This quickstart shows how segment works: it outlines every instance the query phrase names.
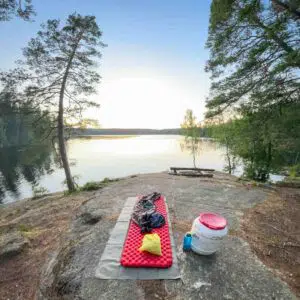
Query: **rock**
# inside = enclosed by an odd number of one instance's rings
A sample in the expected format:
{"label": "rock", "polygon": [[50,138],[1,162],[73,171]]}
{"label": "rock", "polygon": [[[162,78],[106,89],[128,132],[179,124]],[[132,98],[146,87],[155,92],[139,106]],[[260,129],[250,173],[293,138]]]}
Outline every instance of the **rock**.
{"label": "rock", "polygon": [[2,235],[0,235],[0,261],[6,259],[7,259],[13,256],[20,254],[28,244],[28,240],[27,239],[23,237],[21,233],[17,231],[13,231],[15,232],[9,232]]}
{"label": "rock", "polygon": [[102,216],[101,214],[90,212],[86,212],[82,213],[79,217],[83,220],[82,221],[84,224],[93,225],[97,223],[101,220]]}
{"label": "rock", "polygon": [[[269,196],[269,191],[259,188],[245,192],[245,187],[240,185],[227,189],[226,184],[234,182],[228,176],[222,181],[223,175],[216,171],[214,181],[200,181],[196,178],[175,177],[165,174],[139,175],[137,180],[124,180],[112,187],[108,186],[97,192],[92,200],[87,201],[79,208],[77,217],[73,219],[71,224],[55,254],[49,262],[45,264],[42,274],[37,299],[42,300],[65,299],[80,300],[118,299],[127,300],[154,299],[156,294],[163,299],[245,299],[253,300],[260,299],[270,300],[274,296],[278,299],[296,299],[288,286],[268,270],[251,251],[249,245],[238,237],[230,236],[224,240],[221,250],[214,256],[201,256],[192,252],[182,253],[182,233],[178,224],[184,223],[191,224],[195,216],[205,209],[220,213],[226,217],[232,229],[237,230],[241,213],[245,209],[261,202]],[[151,281],[147,283],[131,280],[102,280],[95,277],[95,272],[111,232],[127,198],[134,195],[150,193],[155,190],[160,191],[166,196],[167,202],[172,209],[170,216],[182,275],[181,280]],[[172,222],[175,215],[178,222]]]}

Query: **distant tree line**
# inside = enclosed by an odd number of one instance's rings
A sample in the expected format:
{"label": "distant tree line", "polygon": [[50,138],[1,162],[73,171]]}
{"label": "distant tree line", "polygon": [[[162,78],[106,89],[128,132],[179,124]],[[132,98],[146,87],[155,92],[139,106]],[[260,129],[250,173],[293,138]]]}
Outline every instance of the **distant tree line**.
{"label": "distant tree line", "polygon": [[[182,128],[157,129],[153,129],[133,128],[135,129],[127,128],[129,129],[123,128],[77,128],[73,127],[68,129],[72,130],[71,131],[72,136],[85,135],[184,135]],[[198,127],[197,129],[197,133],[199,137],[208,137],[209,134],[206,127]]]}
{"label": "distant tree line", "polygon": [[158,134],[165,135],[163,134],[176,135],[181,134],[181,130],[180,128],[168,129],[142,129],[138,128],[134,129],[128,128],[130,129],[122,128],[87,128],[83,129],[79,128],[73,128],[72,131],[73,135],[154,135]]}

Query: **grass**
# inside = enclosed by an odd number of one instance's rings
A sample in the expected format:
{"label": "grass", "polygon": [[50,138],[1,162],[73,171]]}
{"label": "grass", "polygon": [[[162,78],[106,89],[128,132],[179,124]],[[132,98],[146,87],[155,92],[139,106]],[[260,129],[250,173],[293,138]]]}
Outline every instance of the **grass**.
{"label": "grass", "polygon": [[275,183],[277,184],[275,185],[285,187],[300,188],[300,177],[286,177],[283,181],[279,181]]}
{"label": "grass", "polygon": [[39,236],[40,234],[41,236],[42,231],[37,229],[32,229],[31,231],[21,232],[22,236],[31,240],[32,240]]}
{"label": "grass", "polygon": [[82,186],[78,186],[75,191],[71,192],[70,192],[67,190],[64,191],[64,196],[67,196],[77,194],[80,192],[85,191],[93,191],[101,189],[105,187],[109,184],[113,182],[116,182],[121,180],[121,178],[115,178],[111,179],[107,177],[106,177],[101,181],[90,181],[86,183]]}
{"label": "grass", "polygon": [[119,178],[111,179],[106,177],[101,181],[97,182],[95,181],[91,181],[86,183],[78,189],[81,191],[90,191],[97,190],[103,188],[109,184],[109,183],[116,182],[120,180]]}
{"label": "grass", "polygon": [[80,191],[90,191],[97,190],[104,187],[106,185],[100,182],[92,181],[86,183],[78,189],[80,189]]}
{"label": "grass", "polygon": [[76,195],[77,194],[80,192],[80,188],[77,188],[77,189],[71,192],[69,190],[65,190],[63,193],[64,196]]}
{"label": "grass", "polygon": [[31,240],[35,238],[41,234],[42,232],[41,230],[31,227],[25,224],[19,224],[18,227],[18,229],[23,237],[27,238]]}
{"label": "grass", "polygon": [[31,227],[25,224],[19,224],[18,226],[18,230],[23,233],[25,232],[29,232],[33,229]]}
{"label": "grass", "polygon": [[292,181],[299,182],[300,182],[300,177],[298,176],[299,177],[295,176],[293,177],[287,177],[286,176],[285,181],[290,182],[294,182]]}

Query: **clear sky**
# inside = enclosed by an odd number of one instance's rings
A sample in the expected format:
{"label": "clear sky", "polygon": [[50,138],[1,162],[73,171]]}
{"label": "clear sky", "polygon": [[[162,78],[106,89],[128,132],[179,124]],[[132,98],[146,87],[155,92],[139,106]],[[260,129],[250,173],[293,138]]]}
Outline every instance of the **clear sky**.
{"label": "clear sky", "polygon": [[102,127],[141,128],[166,128],[179,127],[186,109],[193,109],[199,121],[203,119],[205,99],[208,95],[209,85],[209,75],[203,71],[208,57],[208,51],[204,48],[207,36],[210,0],[114,0],[33,0],[37,15],[34,23],[29,23],[15,19],[9,22],[2,22],[0,28],[0,65],[2,69],[13,67],[15,60],[21,57],[21,49],[38,30],[41,23],[51,18],[66,19],[69,14],[75,11],[81,14],[91,14],[96,16],[98,24],[103,32],[103,42],[109,45],[104,49],[100,67],[100,73],[103,79],[99,89],[98,95],[92,98],[101,104],[100,110],[87,112],[86,116],[98,119]]}

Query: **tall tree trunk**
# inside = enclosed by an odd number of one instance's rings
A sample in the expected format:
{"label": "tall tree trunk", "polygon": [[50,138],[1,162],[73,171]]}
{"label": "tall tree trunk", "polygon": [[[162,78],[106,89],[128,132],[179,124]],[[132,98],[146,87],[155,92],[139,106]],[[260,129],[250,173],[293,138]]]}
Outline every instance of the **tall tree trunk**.
{"label": "tall tree trunk", "polygon": [[64,131],[64,117],[63,119],[64,111],[64,105],[63,103],[64,99],[64,95],[66,84],[73,59],[75,55],[78,46],[83,34],[83,32],[81,32],[78,37],[77,41],[74,46],[72,54],[71,54],[64,74],[60,91],[59,100],[58,125],[58,132],[59,150],[62,162],[63,167],[65,172],[66,180],[67,185],[69,192],[75,191],[75,186],[74,181],[72,177],[68,160],[66,148],[65,144]]}
{"label": "tall tree trunk", "polygon": [[268,143],[267,154],[267,171],[269,172],[271,166],[272,158],[272,143],[270,142]]}
{"label": "tall tree trunk", "polygon": [[195,156],[195,152],[193,152],[193,163],[195,169],[196,167],[196,161]]}
{"label": "tall tree trunk", "polygon": [[64,134],[64,127],[63,114],[64,108],[63,106],[64,92],[66,81],[67,80],[65,80],[62,85],[59,98],[59,103],[58,124],[58,132],[59,150],[62,163],[65,173],[67,186],[69,191],[71,192],[75,190],[75,187],[73,179],[71,173],[69,165],[68,160],[65,143]]}
{"label": "tall tree trunk", "polygon": [[193,162],[194,168],[196,168],[196,149],[197,151],[196,146],[196,142],[193,137],[192,140],[193,138],[192,143],[192,148]]}
{"label": "tall tree trunk", "polygon": [[228,164],[228,172],[231,176],[232,172],[232,169],[231,160],[229,152],[229,149],[227,137],[225,137],[226,149],[226,156]]}

